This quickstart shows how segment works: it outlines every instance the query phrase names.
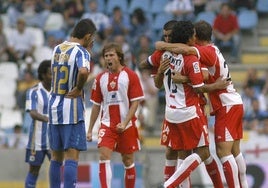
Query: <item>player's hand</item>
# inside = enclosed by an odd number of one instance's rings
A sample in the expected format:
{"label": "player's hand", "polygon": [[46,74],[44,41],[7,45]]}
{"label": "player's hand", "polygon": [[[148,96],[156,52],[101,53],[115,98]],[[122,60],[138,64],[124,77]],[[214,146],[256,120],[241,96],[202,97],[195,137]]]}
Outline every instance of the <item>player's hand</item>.
{"label": "player's hand", "polygon": [[120,124],[117,124],[116,129],[118,133],[122,133],[125,129],[125,127],[122,123],[118,123]]}
{"label": "player's hand", "polygon": [[76,88],[78,87],[74,87],[73,90],[72,90],[64,96],[67,98],[76,98],[80,96],[82,96],[82,91],[78,89]]}
{"label": "player's hand", "polygon": [[165,59],[160,61],[160,65],[158,69],[158,73],[160,74],[164,74],[165,71],[169,68],[170,60],[169,59]]}
{"label": "player's hand", "polygon": [[88,142],[92,142],[92,132],[88,132],[86,136]]}
{"label": "player's hand", "polygon": [[227,87],[230,83],[232,81],[228,80],[231,78],[223,78],[222,76],[218,78],[215,83],[216,87],[216,88],[220,90],[220,89],[224,89],[227,88]]}

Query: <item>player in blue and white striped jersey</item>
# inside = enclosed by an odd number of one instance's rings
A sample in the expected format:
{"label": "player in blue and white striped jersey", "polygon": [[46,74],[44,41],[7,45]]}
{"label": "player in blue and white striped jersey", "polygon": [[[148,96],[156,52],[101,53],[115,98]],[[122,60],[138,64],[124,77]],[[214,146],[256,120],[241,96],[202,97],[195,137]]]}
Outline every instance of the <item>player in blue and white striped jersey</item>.
{"label": "player in blue and white striped jersey", "polygon": [[49,136],[52,153],[51,163],[49,172],[50,182],[50,187],[59,188],[61,181],[61,171],[60,169],[64,159],[64,170],[63,175],[64,183],[64,187],[70,188],[75,187],[77,179],[77,169],[80,151],[87,150],[87,145],[84,118],[84,110],[83,87],[88,77],[90,69],[90,54],[86,49],[93,45],[94,37],[96,30],[94,23],[89,19],[83,19],[78,22],[74,28],[69,41],[65,41],[55,47],[53,51],[51,64],[52,76],[52,81],[51,94],[49,98]]}
{"label": "player in blue and white striped jersey", "polygon": [[27,91],[26,100],[26,112],[30,113],[32,120],[30,127],[28,144],[27,145],[25,162],[29,163],[29,170],[27,176],[25,180],[25,188],[35,187],[41,165],[42,165],[46,155],[50,161],[51,156],[49,150],[48,133],[47,135],[48,123],[48,99],[51,87],[51,60],[45,60],[40,63],[38,70],[38,78],[40,81],[38,84],[31,88]]}

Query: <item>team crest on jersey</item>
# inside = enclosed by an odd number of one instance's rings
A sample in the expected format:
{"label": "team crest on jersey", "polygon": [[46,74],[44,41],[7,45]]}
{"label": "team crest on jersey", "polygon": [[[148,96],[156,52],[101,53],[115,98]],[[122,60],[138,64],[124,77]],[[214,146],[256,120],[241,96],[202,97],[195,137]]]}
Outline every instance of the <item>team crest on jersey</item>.
{"label": "team crest on jersey", "polygon": [[116,82],[115,81],[111,81],[113,82],[109,82],[111,83],[109,84],[112,89],[114,89],[116,86]]}
{"label": "team crest on jersey", "polygon": [[198,62],[194,62],[193,65],[194,73],[200,73],[201,71],[200,70],[199,63]]}
{"label": "team crest on jersey", "polygon": [[35,161],[35,156],[33,155],[32,154],[29,158],[30,161]]}

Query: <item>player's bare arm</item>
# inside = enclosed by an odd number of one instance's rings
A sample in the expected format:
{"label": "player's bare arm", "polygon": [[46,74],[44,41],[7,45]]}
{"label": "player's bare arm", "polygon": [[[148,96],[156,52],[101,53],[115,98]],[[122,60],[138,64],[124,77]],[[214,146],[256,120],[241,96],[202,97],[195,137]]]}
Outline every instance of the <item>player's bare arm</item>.
{"label": "player's bare arm", "polygon": [[93,104],[91,112],[90,120],[89,123],[89,127],[87,133],[87,141],[91,142],[92,140],[92,131],[94,127],[96,121],[98,117],[100,110],[100,106],[95,104]]}
{"label": "player's bare arm", "polygon": [[169,66],[170,60],[168,59],[163,59],[165,60],[160,60],[160,65],[158,69],[157,73],[154,77],[154,82],[156,87],[160,89],[162,87],[163,83],[164,72],[169,68]]}
{"label": "player's bare arm", "polygon": [[212,92],[216,90],[219,90],[227,88],[227,87],[230,83],[229,78],[226,78],[220,77],[213,83],[209,84],[205,84],[202,86],[197,88],[193,88],[198,92],[201,93],[205,93]]}
{"label": "player's bare arm", "polygon": [[87,68],[83,67],[84,68],[80,68],[78,74],[77,78],[77,82],[76,87],[75,87],[68,93],[67,93],[65,97],[68,98],[75,98],[79,96],[81,96],[83,87],[87,80],[89,73]]}
{"label": "player's bare arm", "polygon": [[124,131],[127,125],[131,119],[132,119],[136,112],[140,101],[138,100],[133,101],[131,102],[129,110],[126,117],[124,121],[118,124],[117,124],[116,128],[117,126],[117,131],[120,133]]}
{"label": "player's bare arm", "polygon": [[147,62],[147,59],[144,60],[143,60],[138,64],[140,65],[138,65],[140,69],[149,69],[153,67]]}
{"label": "player's bare arm", "polygon": [[165,50],[178,54],[190,55],[190,54],[194,55],[198,55],[197,50],[196,52],[196,48],[188,46],[188,45],[180,43],[169,43],[162,41],[159,41],[155,42],[155,48],[158,50]]}
{"label": "player's bare arm", "polygon": [[35,120],[44,122],[48,122],[48,116],[38,113],[38,111],[36,110],[31,110],[30,113],[31,118]]}
{"label": "player's bare arm", "polygon": [[[174,83],[189,83],[190,81],[188,77],[186,76],[181,75],[181,73],[179,72],[173,72],[171,76],[172,79]],[[208,77],[209,75],[208,70],[202,70],[203,79],[206,81],[207,79],[208,81]]]}

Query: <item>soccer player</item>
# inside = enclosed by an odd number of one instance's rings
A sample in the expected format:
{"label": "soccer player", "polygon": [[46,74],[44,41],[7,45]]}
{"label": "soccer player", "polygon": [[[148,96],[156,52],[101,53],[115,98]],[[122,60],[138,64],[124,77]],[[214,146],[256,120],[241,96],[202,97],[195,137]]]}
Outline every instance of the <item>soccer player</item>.
{"label": "soccer player", "polygon": [[[189,178],[191,172],[196,169],[201,162],[208,160],[211,158],[208,145],[209,144],[208,139],[207,124],[205,116],[200,106],[199,102],[200,100],[197,92],[205,92],[213,91],[220,88],[225,88],[229,83],[225,80],[218,79],[217,82],[210,84],[204,84],[200,64],[196,56],[191,55],[187,56],[184,56],[180,54],[175,54],[169,59],[167,59],[162,62],[169,61],[170,63],[169,68],[157,75],[162,77],[166,93],[166,104],[165,117],[166,121],[165,123],[170,124],[170,146],[174,149],[181,151],[188,151],[188,153],[193,152],[185,158],[172,176],[164,183],[164,187],[175,187],[182,183],[188,176]],[[195,40],[195,32],[193,24],[189,21],[180,21],[172,28],[171,41],[175,43],[179,41],[188,45],[193,45]],[[190,81],[190,84],[186,83],[175,83],[172,79],[174,72],[179,72],[183,75],[187,75]],[[216,164],[215,163],[216,169],[218,169]]]}
{"label": "soccer player", "polygon": [[49,101],[49,139],[52,153],[52,157],[49,171],[50,187],[59,188],[61,183],[61,167],[64,159],[64,172],[63,170],[64,187],[76,187],[77,175],[77,170],[80,151],[83,151],[87,149],[85,125],[84,122],[84,110],[83,87],[89,74],[90,64],[90,55],[86,48],[92,45],[96,29],[94,23],[89,19],[81,19],[76,25],[73,30],[69,41],[65,41],[54,48],[52,58],[52,63],[51,67],[52,71],[52,86]]}
{"label": "soccer player", "polygon": [[[248,186],[246,175],[246,165],[242,154],[240,150],[240,141],[243,135],[242,121],[243,117],[243,108],[241,96],[236,91],[232,83],[225,89],[215,92],[209,93],[212,109],[211,115],[215,115],[215,132],[216,152],[223,166],[225,176],[228,187],[238,187],[247,188]],[[208,23],[204,21],[195,22],[196,36],[196,45],[198,52],[194,48],[186,46],[182,44],[165,44],[166,48],[175,52],[183,52],[189,54],[196,54],[200,53],[200,61],[208,67],[209,75],[208,83],[212,83],[220,77],[227,78],[231,81],[231,76],[226,62],[222,54],[216,46],[211,43],[212,29]],[[161,42],[157,42],[157,48],[164,49]]]}
{"label": "soccer player", "polygon": [[[184,152],[180,151],[178,154],[178,150],[171,148],[170,143],[170,130],[173,126],[170,128],[170,124],[166,123],[165,119],[162,126],[161,139],[161,145],[166,146],[166,158],[164,170],[164,180],[166,181],[175,172],[176,168],[181,164],[183,160],[190,152]],[[141,63],[141,68],[146,68],[150,67],[152,68],[156,87],[161,88],[163,84],[163,79],[164,75],[163,73],[168,69],[170,64],[168,60],[160,63],[160,59],[162,58],[164,51],[160,50],[156,50],[152,55],[148,57],[147,61]],[[214,158],[210,155],[208,159],[204,161],[207,171],[209,174],[214,185],[215,185],[219,188],[223,187],[222,181],[218,167],[216,162]],[[166,23],[163,28],[163,34],[165,42],[170,42],[171,38],[171,34],[173,26],[178,22],[174,20],[171,20]],[[206,100],[202,93],[199,93],[199,101],[203,111],[204,111],[204,107],[206,103]],[[186,187],[190,187],[190,179],[188,178],[182,182],[181,186]],[[207,69],[202,68],[202,73],[204,77],[207,77]]]}
{"label": "soccer player", "polygon": [[87,136],[88,141],[92,141],[92,129],[101,110],[101,124],[98,133],[99,165],[99,175],[101,188],[111,188],[111,183],[112,175],[110,163],[112,151],[115,151],[120,153],[122,157],[122,161],[125,167],[125,188],[134,188],[135,186],[136,173],[134,159],[134,152],[140,149],[140,145],[138,131],[135,123],[136,119],[135,115],[140,101],[144,99],[144,95],[142,89],[139,79],[136,73],[127,67],[124,63],[124,55],[121,46],[116,43],[109,43],[104,46],[102,53],[107,69],[96,77],[92,89],[91,100],[93,104]]}
{"label": "soccer player", "polygon": [[[174,173],[177,165],[178,156],[178,152],[177,150],[173,150],[168,144],[169,144],[169,129],[167,124],[163,123],[162,126],[161,137],[160,144],[166,147],[165,157],[164,178],[165,181]],[[155,76],[157,72],[159,66],[161,66],[161,68],[164,72],[169,66],[169,63],[164,64],[160,64],[160,58],[163,53],[163,51],[156,50],[153,54],[152,54],[145,60],[140,63],[139,66],[141,69],[148,68],[152,69],[152,75]],[[172,29],[173,27],[177,22],[176,20],[171,20],[167,22],[166,22],[163,27],[163,40],[166,42],[170,42]],[[157,87],[160,89],[162,87],[162,83],[160,84],[156,84],[156,88]],[[159,55],[156,54],[161,54]]]}
{"label": "soccer player", "polygon": [[26,111],[31,115],[32,121],[30,127],[28,143],[27,145],[25,161],[29,164],[29,170],[27,176],[25,180],[25,188],[29,188],[36,187],[36,184],[41,166],[43,163],[46,155],[50,161],[51,155],[49,150],[48,135],[47,131],[48,127],[48,99],[51,87],[51,70],[50,68],[51,64],[51,60],[45,60],[40,63],[38,70],[38,78],[40,81],[38,84],[28,90],[26,94]]}

